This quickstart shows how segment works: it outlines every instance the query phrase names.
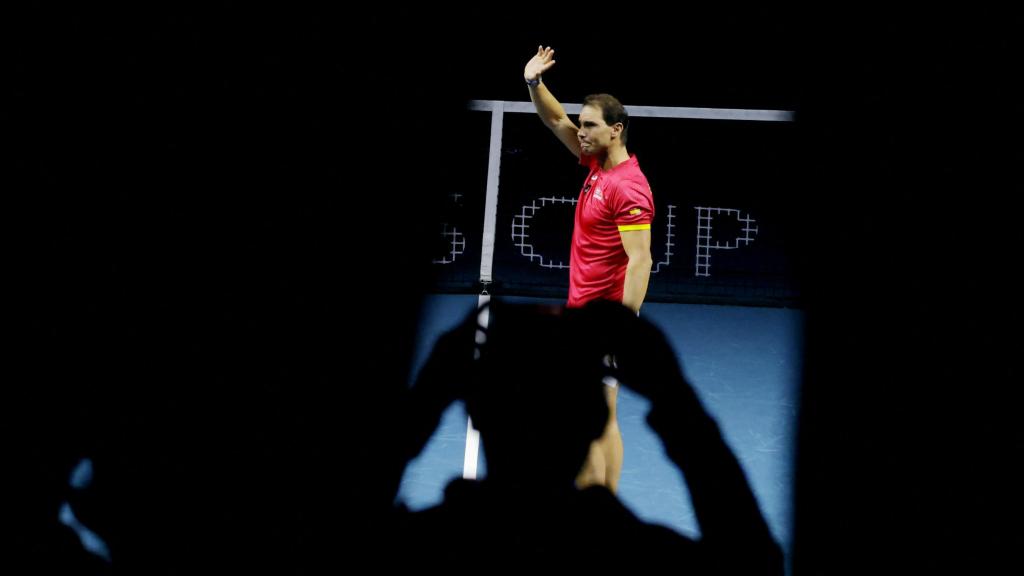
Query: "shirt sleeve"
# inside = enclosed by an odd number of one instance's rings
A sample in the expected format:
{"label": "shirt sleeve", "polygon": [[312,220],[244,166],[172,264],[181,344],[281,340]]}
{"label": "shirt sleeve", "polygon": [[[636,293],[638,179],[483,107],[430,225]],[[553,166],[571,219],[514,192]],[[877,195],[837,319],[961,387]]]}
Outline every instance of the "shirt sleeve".
{"label": "shirt sleeve", "polygon": [[612,204],[614,211],[614,221],[620,231],[649,230],[654,217],[654,208],[653,199],[650,188],[645,184],[632,181],[625,181],[620,183]]}

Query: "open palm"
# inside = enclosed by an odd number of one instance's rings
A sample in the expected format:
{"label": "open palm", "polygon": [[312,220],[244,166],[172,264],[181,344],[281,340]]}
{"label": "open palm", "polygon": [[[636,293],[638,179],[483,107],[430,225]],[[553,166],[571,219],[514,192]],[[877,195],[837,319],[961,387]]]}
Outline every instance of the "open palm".
{"label": "open palm", "polygon": [[524,71],[524,76],[526,80],[534,80],[548,70],[556,63],[553,59],[554,51],[551,47],[544,48],[543,46],[539,46],[536,55],[532,57],[526,65]]}

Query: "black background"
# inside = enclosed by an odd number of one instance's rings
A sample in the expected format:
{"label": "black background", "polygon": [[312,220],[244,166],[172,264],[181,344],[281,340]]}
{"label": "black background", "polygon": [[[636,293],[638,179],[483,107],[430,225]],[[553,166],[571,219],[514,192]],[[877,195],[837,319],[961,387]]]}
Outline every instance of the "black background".
{"label": "black background", "polygon": [[542,41],[558,50],[557,95],[607,91],[628,103],[797,110],[795,203],[785,250],[805,303],[807,341],[798,452],[795,570],[807,574],[957,570],[987,574],[1019,564],[1018,381],[1015,335],[1020,324],[1013,192],[1019,189],[1015,121],[1020,101],[1012,93],[1015,23],[999,14],[823,14],[689,10],[674,15],[586,7],[567,11],[520,6],[492,15],[421,8],[326,14],[225,4],[201,12],[40,9],[6,18],[11,176],[5,190],[13,361],[2,401],[12,525],[18,526],[13,562],[80,567],[73,540],[52,521],[73,463],[85,454],[97,461],[95,496],[75,510],[109,542],[124,571],[185,572],[203,566],[304,570],[369,549],[363,538],[342,538],[338,518],[372,537],[374,497],[388,498],[380,439],[395,429],[388,403],[405,380],[420,295],[432,286],[431,241],[443,192],[422,178],[480,169],[462,106],[466,99],[523,100],[522,66]]}

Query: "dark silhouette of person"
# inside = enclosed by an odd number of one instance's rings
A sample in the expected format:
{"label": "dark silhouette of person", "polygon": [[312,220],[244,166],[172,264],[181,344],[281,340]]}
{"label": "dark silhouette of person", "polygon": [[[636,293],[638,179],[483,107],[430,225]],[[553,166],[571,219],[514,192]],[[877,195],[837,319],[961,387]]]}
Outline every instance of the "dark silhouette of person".
{"label": "dark silhouette of person", "polygon": [[[404,444],[397,448],[401,469],[425,444],[447,405],[461,398],[480,433],[487,459],[487,474],[483,480],[454,479],[447,487],[442,504],[412,513],[399,504],[393,514],[395,528],[389,537],[401,544],[396,563],[527,567],[549,565],[606,568],[613,563],[687,568],[692,573],[782,574],[784,556],[769,531],[740,466],[684,376],[672,350],[660,331],[618,303],[594,302],[580,309],[494,303],[487,311],[490,321],[486,330],[477,325],[476,315],[440,338],[402,407],[408,426]],[[601,434],[607,415],[602,386],[605,377],[613,377],[652,402],[648,422],[662,440],[668,455],[686,477],[701,532],[700,539],[690,539],[668,528],[641,521],[603,485],[578,489],[575,480],[592,440]],[[613,555],[599,553],[603,541],[614,542],[622,553]],[[608,367],[603,360],[608,353],[616,355],[617,368]]]}
{"label": "dark silhouette of person", "polygon": [[[145,27],[126,27],[96,11],[52,13],[30,9],[20,29],[12,137],[20,143],[12,159],[19,177],[11,268],[15,368],[9,369],[2,416],[12,488],[4,493],[12,552],[5,555],[5,573],[65,573],[190,574],[201,571],[321,573],[352,562],[351,553],[366,548],[358,535],[383,512],[370,504],[383,484],[370,471],[384,468],[378,439],[391,433],[390,406],[407,383],[421,298],[431,278],[430,241],[436,234],[434,211],[454,180],[426,181],[410,196],[405,181],[394,178],[396,133],[430,134],[430,145],[464,159],[461,117],[467,114],[459,79],[448,79],[440,96],[425,52],[390,61],[382,75],[379,62],[348,56],[362,49],[362,40],[339,32],[335,20],[297,12],[188,15],[154,13]],[[414,20],[363,22],[380,42],[397,46],[428,41],[440,50],[449,41]],[[411,174],[429,174],[438,160],[433,155],[405,153],[400,166]],[[372,77],[374,114],[360,113],[368,97],[359,87]],[[72,485],[73,473],[88,462],[92,482]],[[432,112],[410,118],[409,101]],[[427,130],[444,118],[446,131]]]}

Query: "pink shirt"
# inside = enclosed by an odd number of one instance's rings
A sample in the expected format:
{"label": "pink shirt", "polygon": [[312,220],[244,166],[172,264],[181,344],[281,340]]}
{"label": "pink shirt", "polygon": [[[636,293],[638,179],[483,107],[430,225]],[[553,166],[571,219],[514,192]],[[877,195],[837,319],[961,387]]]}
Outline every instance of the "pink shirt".
{"label": "pink shirt", "polygon": [[570,281],[568,307],[579,307],[597,298],[622,302],[628,257],[622,245],[620,232],[625,231],[649,229],[654,218],[654,205],[651,189],[637,162],[635,155],[609,170],[603,170],[597,157],[581,155],[580,163],[590,169],[577,203],[570,258]]}

